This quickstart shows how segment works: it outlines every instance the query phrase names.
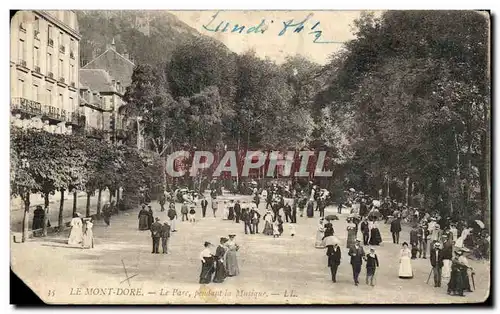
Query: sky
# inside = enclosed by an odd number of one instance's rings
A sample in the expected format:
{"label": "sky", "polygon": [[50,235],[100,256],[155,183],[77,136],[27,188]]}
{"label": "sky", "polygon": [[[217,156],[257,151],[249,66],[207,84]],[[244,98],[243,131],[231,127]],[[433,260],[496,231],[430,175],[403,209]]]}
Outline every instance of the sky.
{"label": "sky", "polygon": [[[219,11],[172,11],[179,19],[203,34],[217,39],[224,43],[228,48],[239,54],[254,49],[258,56],[264,58],[268,57],[278,63],[282,63],[287,56],[300,54],[317,63],[324,64],[328,63],[329,56],[338,51],[342,48],[342,43],[354,38],[352,28],[354,20],[360,16],[361,11]],[[316,40],[317,31],[321,31],[321,37]],[[226,32],[222,32],[227,23],[230,23]],[[231,32],[237,23],[238,25],[236,32]],[[240,34],[238,27],[245,26]],[[284,24],[288,22],[289,26],[285,28]],[[279,35],[284,28],[284,34]],[[331,42],[329,43],[317,43],[319,42]]]}

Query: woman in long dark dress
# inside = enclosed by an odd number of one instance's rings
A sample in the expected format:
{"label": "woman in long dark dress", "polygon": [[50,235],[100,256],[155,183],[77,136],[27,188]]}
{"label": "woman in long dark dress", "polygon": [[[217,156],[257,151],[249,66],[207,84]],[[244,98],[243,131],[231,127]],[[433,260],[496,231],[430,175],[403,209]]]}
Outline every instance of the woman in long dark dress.
{"label": "woman in long dark dress", "polygon": [[200,276],[199,283],[202,284],[207,284],[211,282],[212,276],[213,273],[215,269],[214,260],[213,253],[212,255],[210,248],[212,247],[212,243],[206,242],[204,244],[204,249],[200,254],[200,259],[202,263],[201,271]]}
{"label": "woman in long dark dress", "polygon": [[307,217],[310,218],[314,217],[314,202],[311,200],[309,200],[307,204]]}
{"label": "woman in long dark dress", "polygon": [[148,219],[149,221],[149,214],[148,209],[147,211],[144,204],[138,215],[139,223],[139,230],[149,230]]}
{"label": "woman in long dark dress", "polygon": [[152,209],[150,205],[148,205],[148,229],[150,229],[152,224],[153,224],[154,219],[153,214],[153,213]]}
{"label": "woman in long dark dress", "polygon": [[452,260],[450,280],[448,284],[447,294],[453,295],[464,296],[464,292],[466,285],[464,279],[463,273],[467,271],[467,266],[463,264],[458,260],[461,255],[462,251],[457,251],[455,256]]}
{"label": "woman in long dark dress", "polygon": [[43,224],[45,215],[45,213],[42,207],[43,206],[38,205],[35,210],[34,213],[32,228],[32,230],[35,230],[43,228]]}
{"label": "woman in long dark dress", "polygon": [[224,259],[227,248],[223,245],[228,241],[228,239],[224,237],[220,239],[220,245],[217,247],[214,258],[215,258],[215,274],[213,280],[214,283],[222,283],[225,279],[227,276],[225,267],[224,263]]}
{"label": "woman in long dark dress", "polygon": [[377,225],[375,221],[374,221],[371,228],[370,233],[370,237],[369,244],[372,245],[379,245],[382,241],[380,232]]}
{"label": "woman in long dark dress", "polygon": [[228,220],[233,221],[235,217],[234,208],[234,200],[231,200],[229,204],[228,210],[229,210],[228,216]]}

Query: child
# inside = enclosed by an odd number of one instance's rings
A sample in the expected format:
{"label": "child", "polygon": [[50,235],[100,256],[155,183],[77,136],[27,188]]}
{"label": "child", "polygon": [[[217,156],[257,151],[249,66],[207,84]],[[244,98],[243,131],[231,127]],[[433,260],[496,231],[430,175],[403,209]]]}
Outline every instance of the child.
{"label": "child", "polygon": [[290,234],[293,238],[296,233],[296,229],[295,224],[289,224]]}
{"label": "child", "polygon": [[189,212],[189,222],[195,223],[195,216],[196,210],[195,212],[194,206],[191,206],[191,208]]}
{"label": "child", "polygon": [[276,238],[280,236],[279,227],[278,222],[277,221],[273,223],[273,237]]}
{"label": "child", "polygon": [[366,275],[367,273],[366,281],[366,285],[371,284],[369,285],[374,286],[374,278],[375,272],[377,267],[379,267],[379,263],[378,258],[375,252],[374,248],[370,248],[370,253],[365,257],[366,263]]}

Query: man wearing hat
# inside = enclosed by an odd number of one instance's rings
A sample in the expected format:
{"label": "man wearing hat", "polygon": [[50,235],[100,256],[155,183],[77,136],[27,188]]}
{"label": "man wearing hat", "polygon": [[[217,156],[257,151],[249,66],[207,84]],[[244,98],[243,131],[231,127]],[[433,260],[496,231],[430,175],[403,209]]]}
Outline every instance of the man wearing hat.
{"label": "man wearing hat", "polygon": [[159,254],[159,244],[162,233],[162,225],[159,221],[161,220],[157,217],[156,216],[154,224],[153,222],[150,229],[151,231],[152,243],[153,245],[152,254]]}
{"label": "man wearing hat", "polygon": [[181,207],[181,216],[182,214],[181,219],[183,221],[188,221],[188,208],[187,201],[184,201]]}
{"label": "man wearing hat", "polygon": [[[420,228],[418,230],[417,235],[418,233],[419,247],[419,258],[421,258],[426,259],[426,255],[427,247],[429,232],[428,228],[426,228],[425,224],[421,224]],[[423,258],[422,256],[423,253]]]}
{"label": "man wearing hat", "polygon": [[433,248],[430,253],[430,262],[433,269],[434,277],[434,287],[441,287],[442,268],[444,264],[443,263],[443,254],[441,248],[441,243],[439,242],[435,242]]}
{"label": "man wearing hat", "polygon": [[163,255],[164,254],[168,254],[168,243],[170,236],[170,230],[171,230],[170,226],[167,221],[165,221],[162,226],[161,229],[162,248]]}
{"label": "man wearing hat", "polygon": [[434,229],[431,234],[430,237],[431,241],[431,245],[434,245],[435,242],[437,242],[441,241],[442,236],[443,232],[440,228],[440,226],[439,224],[435,224]]}
{"label": "man wearing hat", "polygon": [[353,271],[353,277],[355,285],[358,286],[359,282],[358,278],[361,271],[363,257],[364,257],[365,253],[362,246],[361,247],[360,240],[356,239],[354,246],[353,246],[349,249],[349,253],[348,253],[351,258],[350,261]]}

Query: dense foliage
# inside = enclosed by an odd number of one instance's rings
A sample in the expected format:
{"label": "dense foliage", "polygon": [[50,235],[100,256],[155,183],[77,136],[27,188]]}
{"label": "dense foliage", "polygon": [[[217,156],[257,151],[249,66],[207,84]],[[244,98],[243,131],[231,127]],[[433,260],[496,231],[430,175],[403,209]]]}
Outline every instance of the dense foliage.
{"label": "dense foliage", "polygon": [[[175,127],[161,132],[165,138],[170,137],[169,151],[183,147],[216,147],[264,149],[328,149],[332,155],[327,161],[335,171],[335,178],[329,182],[331,188],[343,189],[353,186],[378,197],[379,192],[417,206],[461,216],[488,218],[490,161],[489,18],[481,13],[469,11],[387,11],[379,17],[365,13],[355,23],[355,37],[323,67],[300,57],[291,57],[282,65],[257,58],[252,51],[237,56],[227,52],[225,47],[209,42],[192,40],[183,43],[163,63],[165,72],[157,71],[148,78],[158,86],[156,93],[169,94],[158,98],[167,112],[176,111]],[[130,98],[144,97],[144,89],[139,90],[133,86],[127,92]],[[155,131],[144,134],[150,137],[150,146],[154,146]],[[150,110],[142,116],[159,117]],[[170,118],[161,118],[162,122],[166,121],[173,126]],[[136,70],[138,75],[143,69],[140,65]],[[138,102],[143,108],[147,102]]]}
{"label": "dense foliage", "polygon": [[[116,147],[106,142],[96,140],[78,136],[68,136],[29,129],[25,130],[13,127],[11,131],[11,151],[14,158],[11,167],[11,195],[21,197],[25,205],[25,215],[29,211],[30,201],[30,195],[34,193],[40,193],[47,196],[56,192],[83,190],[92,193],[97,189],[101,190],[107,188],[113,191],[121,187],[129,194],[137,194],[141,188],[155,188],[158,184],[158,160],[153,157],[140,155],[139,151],[123,146]],[[63,206],[60,206],[59,225],[61,227]],[[25,235],[27,226],[26,222],[23,229]],[[132,207],[138,204],[127,204]]]}

